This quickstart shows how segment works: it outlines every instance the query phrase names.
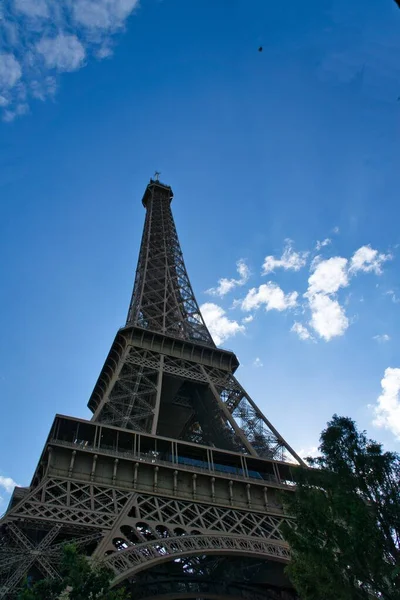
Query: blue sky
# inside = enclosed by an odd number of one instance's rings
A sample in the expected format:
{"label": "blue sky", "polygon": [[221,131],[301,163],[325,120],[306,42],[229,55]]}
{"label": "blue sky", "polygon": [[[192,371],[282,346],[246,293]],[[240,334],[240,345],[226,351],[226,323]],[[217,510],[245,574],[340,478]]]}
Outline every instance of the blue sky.
{"label": "blue sky", "polygon": [[1,309],[0,392],[2,411],[0,430],[0,510],[5,507],[13,481],[28,485],[55,412],[90,418],[86,404],[117,328],[125,323],[145,212],[139,200],[155,169],[174,190],[173,210],[192,284],[207,321],[223,346],[235,350],[242,364],[237,377],[293,448],[306,453],[317,444],[319,433],[334,412],[350,416],[388,447],[399,450],[400,328],[399,232],[400,78],[400,12],[392,0],[322,0],[270,2],[263,0],[108,0],[59,0],[6,0],[0,11],[0,195]]}

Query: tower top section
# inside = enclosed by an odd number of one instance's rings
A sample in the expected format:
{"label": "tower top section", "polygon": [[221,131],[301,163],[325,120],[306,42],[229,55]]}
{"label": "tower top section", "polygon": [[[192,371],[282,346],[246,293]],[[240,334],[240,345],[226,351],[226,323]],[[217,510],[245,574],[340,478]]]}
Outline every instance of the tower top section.
{"label": "tower top section", "polygon": [[[153,198],[155,189],[157,189],[162,196],[169,199],[170,204],[173,198],[173,192],[171,187],[160,182],[158,179],[151,179],[147,186],[142,199],[142,203],[145,208],[147,208],[147,205],[150,198]],[[158,177],[159,173],[156,173]]]}
{"label": "tower top section", "polygon": [[155,178],[150,180],[143,195],[142,202],[146,209],[146,215],[133,292],[126,324],[136,326],[183,340],[215,347],[214,343],[202,317],[188,277],[170,205],[173,195],[171,187],[162,183],[158,179],[159,173],[155,173]]}

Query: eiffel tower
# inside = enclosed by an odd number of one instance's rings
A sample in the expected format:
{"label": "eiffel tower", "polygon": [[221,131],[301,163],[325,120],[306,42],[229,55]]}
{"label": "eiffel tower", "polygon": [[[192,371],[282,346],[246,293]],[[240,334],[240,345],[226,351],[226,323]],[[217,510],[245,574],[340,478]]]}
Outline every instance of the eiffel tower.
{"label": "eiffel tower", "polygon": [[113,586],[127,585],[135,599],[224,598],[289,600],[296,597],[283,571],[291,553],[279,530],[285,516],[279,501],[279,491],[293,489],[291,470],[294,463],[302,462],[234,377],[239,364],[235,353],[217,348],[201,315],[186,270],[170,206],[173,196],[172,189],[155,178],[148,184],[142,200],[146,215],[134,287],[125,326],[118,331],[87,405],[94,415],[90,421],[57,414],[29,487],[15,488],[6,513],[0,522],[0,599],[14,599],[25,578],[58,577],[63,545],[72,541],[89,555],[105,562],[115,574]]}

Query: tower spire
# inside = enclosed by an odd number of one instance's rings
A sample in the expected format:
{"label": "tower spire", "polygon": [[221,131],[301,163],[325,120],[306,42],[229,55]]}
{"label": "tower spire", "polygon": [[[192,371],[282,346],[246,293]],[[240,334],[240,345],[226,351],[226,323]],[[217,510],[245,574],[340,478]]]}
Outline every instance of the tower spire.
{"label": "tower spire", "polygon": [[146,215],[133,292],[127,319],[127,325],[135,325],[152,331],[187,340],[205,344],[216,347],[202,317],[188,277],[170,205],[173,197],[172,188],[163,184],[157,179],[151,179],[145,191],[142,202],[146,209]]}

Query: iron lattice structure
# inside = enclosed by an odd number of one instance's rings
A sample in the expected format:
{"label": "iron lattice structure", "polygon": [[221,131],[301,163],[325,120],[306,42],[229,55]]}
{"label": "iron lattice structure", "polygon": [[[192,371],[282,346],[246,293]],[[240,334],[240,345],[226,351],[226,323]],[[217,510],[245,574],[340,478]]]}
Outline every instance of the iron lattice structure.
{"label": "iron lattice structure", "polygon": [[170,206],[173,195],[170,187],[151,179],[143,198],[146,216],[133,293],[125,326],[118,331],[88,404],[93,416],[91,422],[57,414],[29,488],[16,488],[0,527],[0,598],[14,598],[24,578],[59,577],[58,567],[64,543],[73,541],[90,555],[104,561],[115,573],[113,584],[131,587],[134,598],[224,598],[288,600],[296,598],[282,570],[291,556],[279,528],[286,518],[279,501],[279,490],[293,490],[291,470],[300,459],[233,376],[239,364],[235,354],[216,347],[202,317],[187,274]]}

